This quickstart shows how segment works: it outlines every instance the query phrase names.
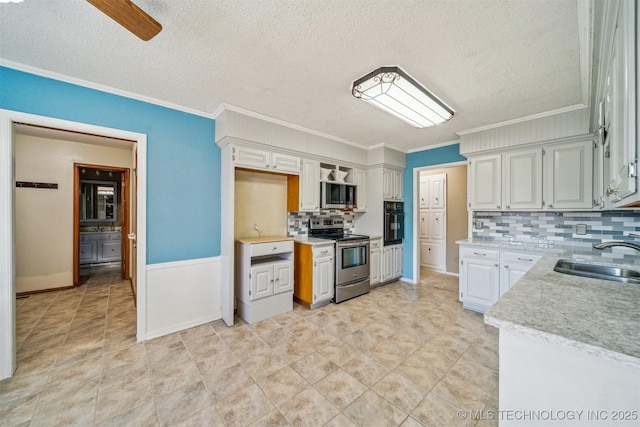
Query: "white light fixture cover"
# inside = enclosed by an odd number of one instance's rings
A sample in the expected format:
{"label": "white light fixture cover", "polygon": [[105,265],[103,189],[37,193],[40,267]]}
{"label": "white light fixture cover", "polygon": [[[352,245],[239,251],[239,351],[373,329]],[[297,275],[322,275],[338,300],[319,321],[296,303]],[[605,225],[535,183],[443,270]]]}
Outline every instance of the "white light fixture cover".
{"label": "white light fixture cover", "polygon": [[453,117],[454,111],[448,106],[397,66],[389,66],[380,68],[355,81],[352,88],[353,97],[359,98],[378,108],[391,114],[417,128],[423,128],[445,123]]}

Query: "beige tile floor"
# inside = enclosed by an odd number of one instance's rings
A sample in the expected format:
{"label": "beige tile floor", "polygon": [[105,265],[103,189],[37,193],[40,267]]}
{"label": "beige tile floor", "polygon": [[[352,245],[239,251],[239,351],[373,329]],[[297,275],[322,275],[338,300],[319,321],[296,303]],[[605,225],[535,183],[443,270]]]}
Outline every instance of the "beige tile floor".
{"label": "beige tile floor", "polygon": [[290,426],[407,426],[484,425],[488,421],[459,420],[458,410],[497,411],[497,330],[483,324],[482,315],[462,310],[455,292],[437,287],[438,281],[451,281],[451,277],[431,272],[421,285],[396,282],[373,289],[370,294],[336,305],[330,305],[311,311],[295,304],[294,311],[250,326],[238,320],[232,328],[218,321],[143,343],[135,342],[135,311],[130,287],[112,271],[91,278],[77,289],[37,295],[17,300],[18,368],[15,377],[0,382],[0,425],[63,426],[77,425]]}

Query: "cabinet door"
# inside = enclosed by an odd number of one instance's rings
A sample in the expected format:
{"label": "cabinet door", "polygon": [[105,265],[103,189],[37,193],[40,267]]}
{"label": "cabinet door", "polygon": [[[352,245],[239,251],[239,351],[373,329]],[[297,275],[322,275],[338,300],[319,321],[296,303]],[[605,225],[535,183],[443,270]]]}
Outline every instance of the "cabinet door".
{"label": "cabinet door", "polygon": [[382,254],[381,275],[381,279],[383,282],[391,279],[393,272],[393,248],[390,246],[388,246],[383,249]]}
{"label": "cabinet door", "polygon": [[592,188],[593,189],[592,175],[593,141],[589,140],[553,145],[544,148],[544,178],[546,183],[544,195],[545,208],[550,209],[593,208]]}
{"label": "cabinet door", "polygon": [[276,294],[293,290],[293,263],[290,261],[286,261],[284,262],[278,262],[273,265],[274,284],[273,293]]}
{"label": "cabinet door", "polygon": [[542,148],[534,148],[532,149],[518,150],[504,153],[503,159],[504,163],[504,176],[503,180],[504,194],[504,204],[506,209],[525,209],[527,208],[538,209],[542,208]]}
{"label": "cabinet door", "polygon": [[271,153],[271,165],[273,169],[282,172],[287,172],[300,173],[300,163],[301,161],[299,157],[289,155],[280,153]]}
{"label": "cabinet door", "polygon": [[102,252],[101,261],[117,261],[121,260],[121,240],[115,241],[102,241]]}
{"label": "cabinet door", "polygon": [[426,209],[430,207],[430,188],[431,182],[429,176],[420,176],[419,201],[419,209]]}
{"label": "cabinet door", "polygon": [[300,192],[299,196],[300,202],[300,211],[315,211],[319,210],[320,196],[320,162],[314,160],[304,159],[302,161],[302,169],[300,179]]}
{"label": "cabinet door", "polygon": [[394,180],[393,171],[388,169],[383,169],[383,199],[394,199]]}
{"label": "cabinet door", "polygon": [[[636,105],[636,51],[634,40],[636,40],[634,18],[636,14],[634,10],[638,2],[621,2],[618,10],[617,25],[614,33],[611,53],[606,80],[607,84],[605,100],[605,127],[607,134],[605,143],[609,154],[608,161],[609,176],[605,184],[610,202],[615,203],[637,193],[637,145],[636,130],[637,126]],[[625,205],[624,201],[618,205]]]}
{"label": "cabinet door", "polygon": [[353,169],[354,182],[357,186],[357,191],[356,195],[357,199],[357,210],[367,210],[367,184],[366,171],[359,169]]}
{"label": "cabinet door", "polygon": [[380,282],[380,261],[381,253],[380,249],[373,249],[370,253],[370,283],[375,284]]}
{"label": "cabinet door", "polygon": [[401,244],[393,247],[393,266],[392,277],[395,278],[401,277],[402,273],[402,264],[403,260],[402,257],[403,253]]}
{"label": "cabinet door", "polygon": [[429,239],[431,235],[430,226],[430,210],[420,211],[419,216],[419,225],[420,231],[419,229],[421,239]]}
{"label": "cabinet door", "polygon": [[461,268],[461,296],[464,303],[470,303],[472,308],[481,311],[485,311],[497,301],[499,296],[499,265],[497,262],[463,258]]}
{"label": "cabinet door", "polygon": [[403,198],[403,173],[400,171],[395,171],[394,169],[393,174],[393,196],[392,194],[393,199],[398,200],[402,200]]}
{"label": "cabinet door", "polygon": [[319,257],[314,260],[313,278],[313,303],[315,303],[333,298],[334,294],[334,262],[333,257]]}
{"label": "cabinet door", "polygon": [[273,275],[273,264],[265,264],[251,267],[250,294],[250,300],[252,301],[272,295],[273,293],[274,280]]}
{"label": "cabinet door", "polygon": [[542,256],[542,254],[519,252],[502,251],[500,257],[501,261],[500,282],[500,297],[508,290],[538,262]]}
{"label": "cabinet door", "polygon": [[440,240],[444,239],[445,231],[445,214],[443,210],[431,210],[429,215],[430,229],[430,239]]}
{"label": "cabinet door", "polygon": [[492,154],[494,155],[481,156],[472,158],[469,162],[468,185],[469,207],[474,210],[496,210],[502,209],[501,190],[501,154]]}
{"label": "cabinet door", "polygon": [[88,241],[86,242],[80,242],[79,247],[79,264],[83,264],[90,263],[97,261],[97,248],[96,241]]}
{"label": "cabinet door", "polygon": [[270,164],[270,153],[269,151],[239,146],[233,147],[233,158],[235,165],[262,168],[269,168]]}
{"label": "cabinet door", "polygon": [[430,177],[430,208],[435,209],[443,209],[446,204],[446,182],[445,175],[437,175]]}
{"label": "cabinet door", "polygon": [[440,270],[444,270],[444,266],[442,265],[443,255],[443,243],[424,242],[420,241],[420,264],[425,267]]}

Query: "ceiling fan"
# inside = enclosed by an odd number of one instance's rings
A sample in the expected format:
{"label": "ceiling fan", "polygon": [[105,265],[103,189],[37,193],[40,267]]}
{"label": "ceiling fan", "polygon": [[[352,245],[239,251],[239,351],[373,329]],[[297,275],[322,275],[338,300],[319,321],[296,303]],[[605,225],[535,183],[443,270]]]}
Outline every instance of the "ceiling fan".
{"label": "ceiling fan", "polygon": [[155,20],[130,0],[86,0],[91,4],[103,12],[142,40],[147,41],[154,37],[162,30],[162,26]]}

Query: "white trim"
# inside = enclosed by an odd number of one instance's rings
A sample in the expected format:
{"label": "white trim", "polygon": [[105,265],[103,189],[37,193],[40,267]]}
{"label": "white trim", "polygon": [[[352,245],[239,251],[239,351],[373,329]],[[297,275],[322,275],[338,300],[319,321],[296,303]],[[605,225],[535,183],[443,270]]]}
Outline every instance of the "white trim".
{"label": "white trim", "polygon": [[0,172],[0,197],[0,345],[0,379],[11,376],[16,367],[15,360],[15,246],[13,217],[14,213],[14,189],[13,148],[14,144],[13,123],[17,122],[66,130],[93,134],[121,139],[126,139],[135,142],[138,153],[137,222],[137,300],[137,321],[138,341],[145,340],[146,322],[146,257],[146,148],[147,140],[146,135],[134,132],[82,123],[8,110],[0,109]]}
{"label": "white trim", "polygon": [[369,150],[370,147],[344,139],[327,134],[301,126],[279,119],[274,118],[269,116],[239,107],[228,104],[224,104],[215,110],[216,117],[218,117],[225,109],[234,112],[265,121],[317,136],[328,139],[358,148],[366,150]]}
{"label": "white trim", "polygon": [[14,239],[13,196],[14,192],[13,185],[14,180],[13,165],[13,131],[11,118],[0,109],[0,380],[11,377],[16,368],[15,323],[15,284]]}
{"label": "white trim", "polygon": [[415,284],[415,285],[419,284],[419,281],[409,279],[404,277],[401,277],[395,280],[401,281],[406,283]]}
{"label": "white trim", "polygon": [[167,328],[160,330],[155,330],[151,331],[146,335],[146,339],[149,340],[159,337],[191,328],[221,319],[218,316],[212,315],[191,320],[178,324],[173,325],[169,328]]}
{"label": "white trim", "polygon": [[170,102],[161,100],[105,85],[100,84],[55,72],[39,68],[0,58],[0,66],[2,66],[47,78],[49,78],[83,87],[121,96],[151,104],[168,108],[207,118],[214,118],[212,114],[207,112],[183,106]]}
{"label": "white trim", "polygon": [[221,257],[217,256],[218,257],[211,257],[192,259],[177,261],[168,262],[153,264],[148,264],[146,267],[147,271],[152,271],[192,266],[204,264],[208,264],[214,262],[220,262]]}
{"label": "white trim", "polygon": [[[413,187],[412,198],[414,206],[412,214],[413,218],[413,255],[412,259],[413,267],[413,275],[419,281],[420,274],[419,251],[419,226],[418,222],[419,212],[419,203],[417,203],[419,196],[419,188],[420,172],[424,171],[467,165],[467,161],[457,161],[455,162],[446,163],[434,165],[414,167],[412,172],[413,174]],[[446,254],[445,256],[445,272],[446,270]],[[445,255],[446,253],[446,238],[445,240]]]}
{"label": "white trim", "polygon": [[416,148],[407,150],[406,152],[407,154],[416,152],[425,151],[432,149],[439,148],[452,145],[459,144],[460,140],[459,139],[453,141],[445,142],[433,145],[421,147]]}
{"label": "white trim", "polygon": [[593,51],[593,33],[592,29],[593,25],[592,21],[591,0],[577,0],[578,21],[580,66],[582,98],[583,105],[589,105],[591,89],[592,51]]}
{"label": "white trim", "polygon": [[406,149],[387,143],[379,143],[374,145],[365,147],[365,149],[370,150],[376,149],[379,148],[389,148],[399,152],[406,153]]}
{"label": "white trim", "polygon": [[513,124],[525,122],[541,118],[555,115],[576,110],[588,108],[585,104],[577,104],[575,105],[561,108],[518,118],[496,123],[471,129],[462,131],[456,132],[457,136],[461,136],[497,128]]}

